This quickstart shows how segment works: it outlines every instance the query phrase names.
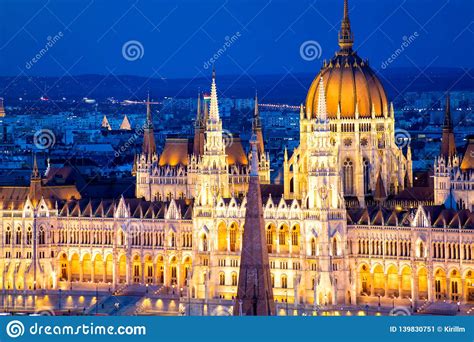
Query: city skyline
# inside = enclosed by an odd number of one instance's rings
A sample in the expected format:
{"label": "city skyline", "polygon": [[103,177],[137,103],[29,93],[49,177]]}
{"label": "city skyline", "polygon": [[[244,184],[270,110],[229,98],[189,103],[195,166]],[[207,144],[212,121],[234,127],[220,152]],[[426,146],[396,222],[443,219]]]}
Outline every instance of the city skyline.
{"label": "city skyline", "polygon": [[[330,58],[337,45],[336,35],[340,22],[337,12],[338,3],[333,1],[306,1],[291,3],[280,1],[244,1],[241,6],[235,2],[202,1],[197,4],[191,1],[118,1],[112,8],[104,2],[86,1],[64,2],[25,1],[20,12],[15,2],[4,2],[0,16],[2,20],[2,44],[0,48],[0,75],[15,76],[62,76],[86,74],[125,74],[159,78],[181,78],[208,77],[211,65],[216,64],[220,74],[289,74],[318,71],[324,60]],[[469,15],[474,5],[468,1],[391,1],[381,2],[367,1],[352,1],[349,9],[356,29],[354,47],[362,55],[370,56],[371,67],[377,71],[393,68],[405,67],[418,68],[421,74],[429,67],[453,67],[472,68],[474,50],[465,48],[466,42],[473,38],[472,23]],[[448,19],[450,24],[442,25]]]}

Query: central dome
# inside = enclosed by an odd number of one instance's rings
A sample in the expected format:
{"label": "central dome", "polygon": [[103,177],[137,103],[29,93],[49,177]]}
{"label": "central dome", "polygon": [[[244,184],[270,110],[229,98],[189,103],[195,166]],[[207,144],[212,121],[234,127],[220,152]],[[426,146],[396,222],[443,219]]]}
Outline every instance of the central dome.
{"label": "central dome", "polygon": [[355,51],[352,50],[353,40],[348,13],[347,4],[347,0],[344,3],[344,17],[341,26],[341,30],[339,34],[339,43],[340,49],[332,59],[328,62],[325,61],[321,70],[312,83],[308,92],[306,100],[306,110],[307,116],[316,117],[318,105],[318,93],[320,82],[320,78],[323,77],[324,81],[328,117],[331,119],[337,118],[337,114],[340,109],[340,118],[357,118],[356,112],[358,112],[358,117],[363,118],[371,117],[373,111],[375,117],[383,117],[384,113],[388,113],[388,103],[385,91],[381,83],[375,73],[369,66],[367,61],[360,58]]}

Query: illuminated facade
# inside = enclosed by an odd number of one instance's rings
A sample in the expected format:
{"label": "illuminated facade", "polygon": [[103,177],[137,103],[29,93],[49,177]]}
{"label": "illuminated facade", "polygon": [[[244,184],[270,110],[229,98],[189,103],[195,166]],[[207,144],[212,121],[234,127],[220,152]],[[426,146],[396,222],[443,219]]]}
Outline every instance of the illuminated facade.
{"label": "illuminated facade", "polygon": [[[352,50],[352,35],[345,1],[345,13],[340,36],[341,50],[316,78],[311,87],[301,117],[301,143],[291,157],[285,156],[284,185],[270,184],[268,157],[264,149],[257,109],[253,128],[258,144],[258,169],[273,295],[277,301],[313,305],[366,303],[380,298],[395,298],[399,302],[447,300],[474,303],[474,214],[469,209],[455,210],[440,205],[393,209],[384,206],[384,199],[411,185],[411,160],[409,151],[405,157],[393,142],[394,118],[381,84],[368,77],[369,68]],[[2,187],[0,214],[0,286],[6,290],[26,290],[59,288],[76,290],[96,286],[118,288],[135,284],[181,288],[188,297],[201,299],[234,298],[237,292],[242,241],[247,201],[251,154],[245,154],[239,140],[226,141],[219,113],[215,75],[213,75],[209,108],[198,111],[194,141],[170,138],[161,154],[156,151],[149,104],[144,132],[143,152],[137,157],[133,172],[136,176],[136,199],[86,200],[73,186],[53,187],[44,185],[35,165],[29,187]],[[345,101],[355,90],[343,82],[340,95],[333,94],[335,75],[346,77],[356,77],[357,99]],[[359,206],[346,206],[347,197],[358,200]],[[379,202],[375,207],[365,204],[368,196]],[[465,193],[472,198],[472,186]]]}

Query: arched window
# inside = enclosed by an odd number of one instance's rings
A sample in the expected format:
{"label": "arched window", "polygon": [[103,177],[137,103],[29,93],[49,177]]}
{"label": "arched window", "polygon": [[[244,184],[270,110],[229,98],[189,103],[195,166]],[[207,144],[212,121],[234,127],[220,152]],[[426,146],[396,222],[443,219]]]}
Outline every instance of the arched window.
{"label": "arched window", "polygon": [[18,245],[21,245],[22,236],[21,229],[22,228],[18,227],[16,233],[16,239],[15,243]]}
{"label": "arched window", "polygon": [[237,277],[237,273],[233,272],[231,278],[232,276],[232,286],[237,286],[237,279],[238,281]]}
{"label": "arched window", "polygon": [[286,245],[286,231],[284,227],[281,227],[279,233],[279,245],[283,246]]}
{"label": "arched window", "polygon": [[234,225],[232,225],[230,229],[230,251],[234,252],[235,250],[236,252],[236,235],[237,237],[236,229]]}
{"label": "arched window", "polygon": [[204,234],[202,236],[202,251],[207,252],[208,250],[208,245],[207,236],[208,235]]}
{"label": "arched window", "polygon": [[298,246],[299,244],[299,236],[297,227],[293,227],[292,232],[292,246]]}
{"label": "arched window", "polygon": [[332,245],[333,249],[332,247],[333,251],[331,252],[333,252],[333,256],[337,256],[338,255],[337,240],[336,238],[333,238],[333,247]]}
{"label": "arched window", "polygon": [[225,275],[224,273],[220,273],[219,276],[219,284],[221,285],[225,285]]}
{"label": "arched window", "polygon": [[344,162],[343,167],[343,179],[344,191],[344,195],[352,195],[354,192],[353,170],[353,162],[349,159],[351,158],[347,158]]}
{"label": "arched window", "polygon": [[175,247],[176,245],[176,241],[174,232],[171,232],[170,235],[170,247]]}
{"label": "arched window", "polygon": [[10,228],[11,227],[7,227],[5,235],[5,244],[7,245],[11,244],[12,239],[10,238],[12,238],[12,234]]}
{"label": "arched window", "polygon": [[425,253],[424,250],[424,246],[423,242],[420,242],[419,245],[419,257],[422,258],[423,258]]}
{"label": "arched window", "polygon": [[273,289],[275,285],[275,279],[273,274],[271,274],[271,285]]}
{"label": "arched window", "polygon": [[281,287],[286,289],[288,286],[287,281],[287,277],[286,275],[282,275],[281,280]]}
{"label": "arched window", "polygon": [[272,253],[273,236],[273,232],[271,227],[272,226],[268,227],[266,234],[267,246],[268,253]]}
{"label": "arched window", "polygon": [[316,240],[317,239],[313,238],[311,240],[311,256],[316,256]]}
{"label": "arched window", "polygon": [[364,158],[363,161],[363,169],[364,187],[364,192],[367,196],[368,193],[369,195],[371,191],[370,186],[370,163],[368,159]]}
{"label": "arched window", "polygon": [[32,241],[32,232],[31,227],[28,227],[27,232],[27,239],[26,243],[27,245],[31,245]]}

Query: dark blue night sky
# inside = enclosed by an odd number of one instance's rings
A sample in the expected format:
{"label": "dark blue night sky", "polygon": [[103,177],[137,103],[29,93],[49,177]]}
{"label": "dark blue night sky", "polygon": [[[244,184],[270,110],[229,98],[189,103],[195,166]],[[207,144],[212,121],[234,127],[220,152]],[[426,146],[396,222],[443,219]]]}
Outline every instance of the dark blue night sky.
{"label": "dark blue night sky", "polygon": [[[300,0],[230,0],[226,2],[213,0],[192,1],[162,0],[121,1],[89,0],[52,1],[0,0],[0,75],[15,75],[19,74],[53,76],[87,74],[126,74],[169,78],[202,76],[211,72],[205,65],[226,41],[234,40],[217,59],[216,66],[221,74],[283,74],[291,72],[317,72],[323,59],[331,57],[337,48],[337,33],[343,10],[343,0],[304,1]],[[362,57],[368,57],[373,68],[377,70],[400,46],[405,38],[417,33],[416,39],[388,67],[414,67],[422,69],[429,66],[458,67],[472,68],[474,64],[474,0],[350,0],[349,5],[352,27],[355,37],[355,47]],[[300,56],[300,45],[312,39],[322,47],[321,57],[308,62]],[[134,62],[123,58],[122,48],[125,43],[136,39],[143,47],[143,56]],[[48,41],[48,37],[57,39],[47,52],[27,68],[28,63],[38,54]]]}

